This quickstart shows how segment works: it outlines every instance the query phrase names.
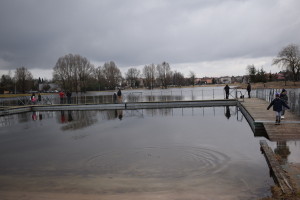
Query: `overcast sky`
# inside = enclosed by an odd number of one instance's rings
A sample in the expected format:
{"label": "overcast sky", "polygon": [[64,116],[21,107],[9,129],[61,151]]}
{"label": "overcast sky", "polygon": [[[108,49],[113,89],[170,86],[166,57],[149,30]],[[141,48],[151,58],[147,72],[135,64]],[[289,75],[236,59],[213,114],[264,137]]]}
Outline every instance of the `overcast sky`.
{"label": "overcast sky", "polygon": [[300,0],[295,0],[0,0],[0,74],[6,74],[8,70],[14,71],[18,67],[25,66],[37,77],[51,78],[53,68],[58,58],[70,53],[86,57],[95,67],[102,66],[104,62],[114,61],[124,74],[129,67],[137,67],[141,69],[145,64],[168,62],[172,69],[184,73],[187,77],[190,71],[194,71],[198,77],[208,76],[245,75],[247,65],[253,64],[257,67],[262,67],[267,71],[276,72],[280,70],[277,66],[271,66],[272,60],[282,48],[292,43],[298,45],[300,44]]}

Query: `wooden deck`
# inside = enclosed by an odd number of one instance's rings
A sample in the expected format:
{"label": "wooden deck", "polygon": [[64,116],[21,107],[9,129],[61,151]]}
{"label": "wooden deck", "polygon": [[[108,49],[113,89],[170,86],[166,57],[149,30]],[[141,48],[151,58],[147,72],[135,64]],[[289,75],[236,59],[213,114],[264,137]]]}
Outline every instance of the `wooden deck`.
{"label": "wooden deck", "polygon": [[283,141],[296,140],[300,140],[300,117],[294,114],[287,110],[285,114],[285,119],[282,119],[280,125],[275,125],[275,112],[270,107],[270,110],[267,110],[269,103],[263,100],[255,98],[245,99],[245,101],[241,103],[248,112],[253,118],[255,124],[262,124],[264,127],[270,141]]}

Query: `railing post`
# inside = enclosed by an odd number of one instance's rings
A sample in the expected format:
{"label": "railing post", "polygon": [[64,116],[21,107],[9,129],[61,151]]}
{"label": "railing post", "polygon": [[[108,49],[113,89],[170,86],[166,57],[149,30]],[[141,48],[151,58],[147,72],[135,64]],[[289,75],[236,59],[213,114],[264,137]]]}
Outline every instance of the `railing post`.
{"label": "railing post", "polygon": [[182,100],[182,89],[181,91],[181,102]]}
{"label": "railing post", "polygon": [[297,114],[300,114],[300,92],[299,94],[298,105],[298,109],[299,113]]}

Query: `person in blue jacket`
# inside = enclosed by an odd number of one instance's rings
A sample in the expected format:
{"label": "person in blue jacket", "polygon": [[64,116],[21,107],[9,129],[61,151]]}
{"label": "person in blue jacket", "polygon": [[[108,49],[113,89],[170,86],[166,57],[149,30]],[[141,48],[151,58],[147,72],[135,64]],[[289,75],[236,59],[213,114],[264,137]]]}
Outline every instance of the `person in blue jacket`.
{"label": "person in blue jacket", "polygon": [[273,111],[275,111],[276,115],[276,120],[275,124],[278,125],[280,124],[282,110],[283,106],[289,109],[291,108],[281,99],[280,100],[280,96],[279,93],[276,93],[275,97],[276,97],[270,104],[267,108],[268,111],[272,105],[273,107]]}

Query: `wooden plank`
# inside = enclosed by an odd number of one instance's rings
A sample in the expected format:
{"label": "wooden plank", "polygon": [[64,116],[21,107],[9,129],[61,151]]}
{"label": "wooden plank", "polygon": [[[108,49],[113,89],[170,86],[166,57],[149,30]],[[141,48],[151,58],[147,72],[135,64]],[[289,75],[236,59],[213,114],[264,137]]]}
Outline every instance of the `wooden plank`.
{"label": "wooden plank", "polygon": [[274,153],[265,140],[261,140],[260,143],[262,152],[264,153],[266,159],[269,166],[272,171],[273,178],[274,180],[281,189],[283,193],[290,195],[295,193],[296,189],[293,184],[290,183],[290,180],[288,176],[281,166],[276,158]]}

